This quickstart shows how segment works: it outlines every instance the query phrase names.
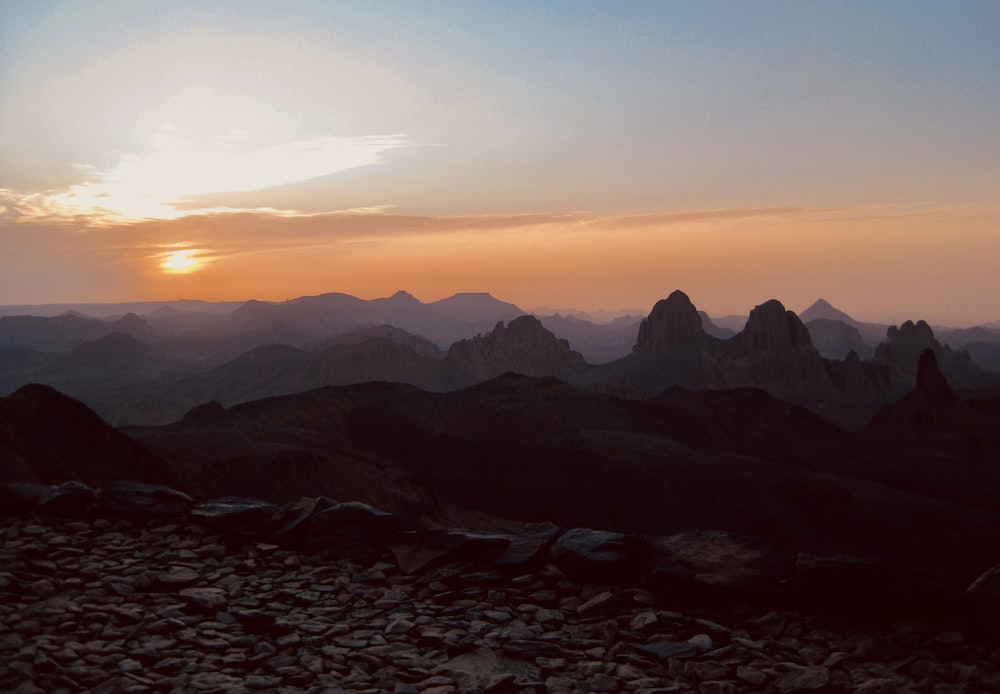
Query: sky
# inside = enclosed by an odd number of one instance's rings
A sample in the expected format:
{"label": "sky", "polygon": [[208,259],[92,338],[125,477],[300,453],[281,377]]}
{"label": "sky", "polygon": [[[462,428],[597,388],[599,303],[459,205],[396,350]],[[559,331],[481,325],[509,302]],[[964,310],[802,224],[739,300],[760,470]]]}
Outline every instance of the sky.
{"label": "sky", "polygon": [[711,315],[741,314],[772,297],[799,312],[821,296],[858,319],[892,322],[921,318],[954,326],[1000,320],[1000,8],[996,0],[770,1],[545,2],[113,1],[0,0],[0,301],[2,305],[180,299],[277,300],[335,291],[373,299],[403,289],[428,302],[464,291],[484,291],[523,307],[632,308],[644,311],[679,287]]}

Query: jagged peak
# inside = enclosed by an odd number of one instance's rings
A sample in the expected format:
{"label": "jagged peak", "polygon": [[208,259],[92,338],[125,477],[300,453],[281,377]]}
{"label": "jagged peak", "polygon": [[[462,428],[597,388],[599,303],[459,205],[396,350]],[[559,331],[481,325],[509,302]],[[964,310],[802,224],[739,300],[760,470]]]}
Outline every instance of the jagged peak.
{"label": "jagged peak", "polygon": [[918,360],[916,382],[916,391],[921,394],[935,399],[953,401],[957,399],[949,383],[939,367],[935,353],[931,348],[927,348],[922,351]]}

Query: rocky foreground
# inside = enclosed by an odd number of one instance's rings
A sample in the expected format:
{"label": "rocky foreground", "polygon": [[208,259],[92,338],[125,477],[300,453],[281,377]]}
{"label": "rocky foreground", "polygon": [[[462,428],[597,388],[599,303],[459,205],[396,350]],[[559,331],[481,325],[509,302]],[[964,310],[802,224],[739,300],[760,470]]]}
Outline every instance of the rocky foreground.
{"label": "rocky foreground", "polygon": [[971,692],[1000,690],[1000,649],[959,628],[915,621],[868,624],[758,608],[679,608],[666,597],[636,586],[596,585],[571,579],[551,562],[517,575],[456,563],[404,574],[392,552],[365,562],[291,550],[277,545],[221,534],[194,520],[130,519],[90,515],[81,520],[31,514],[4,521],[0,560],[0,689],[13,692],[290,691],[433,693],[489,691],[494,692]]}

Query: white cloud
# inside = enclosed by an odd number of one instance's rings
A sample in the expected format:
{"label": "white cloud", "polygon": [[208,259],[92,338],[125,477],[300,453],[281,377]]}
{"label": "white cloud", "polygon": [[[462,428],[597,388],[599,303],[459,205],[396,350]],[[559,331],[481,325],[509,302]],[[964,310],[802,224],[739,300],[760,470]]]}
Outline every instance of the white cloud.
{"label": "white cloud", "polygon": [[[261,190],[307,180],[377,163],[384,152],[409,145],[405,135],[384,135],[360,137],[327,137],[254,147],[248,132],[235,130],[204,141],[197,141],[169,129],[162,129],[154,138],[148,154],[126,156],[106,171],[81,165],[86,180],[63,191],[14,195],[17,209],[26,216],[85,217],[104,222],[116,222],[146,219],[172,219],[217,210],[200,207],[196,198],[214,194]],[[274,211],[268,208],[255,208],[261,211]]]}

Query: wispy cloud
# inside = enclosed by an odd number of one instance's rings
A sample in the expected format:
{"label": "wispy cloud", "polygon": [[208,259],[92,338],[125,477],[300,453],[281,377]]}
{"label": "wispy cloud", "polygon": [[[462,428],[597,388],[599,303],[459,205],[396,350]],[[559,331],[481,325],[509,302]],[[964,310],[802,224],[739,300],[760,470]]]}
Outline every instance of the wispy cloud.
{"label": "wispy cloud", "polygon": [[[410,145],[405,135],[398,134],[358,137],[326,137],[262,146],[252,144],[248,132],[232,131],[205,141],[199,141],[168,128],[155,135],[147,154],[125,156],[111,168],[101,170],[91,166],[78,166],[85,179],[67,190],[27,193],[8,190],[0,191],[9,203],[8,215],[55,219],[86,219],[99,225],[144,220],[165,220],[234,210],[200,205],[199,198],[215,194],[256,191],[308,180],[378,163],[386,151]],[[296,215],[298,211],[269,208],[253,208],[257,211],[278,215]]]}

